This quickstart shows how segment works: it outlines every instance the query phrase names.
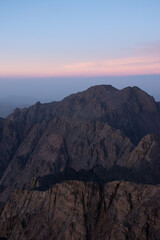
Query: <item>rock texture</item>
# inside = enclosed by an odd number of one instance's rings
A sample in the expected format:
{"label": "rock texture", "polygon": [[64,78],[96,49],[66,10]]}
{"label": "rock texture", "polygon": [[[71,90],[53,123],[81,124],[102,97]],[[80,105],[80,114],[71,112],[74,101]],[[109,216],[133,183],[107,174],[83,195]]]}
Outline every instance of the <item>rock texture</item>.
{"label": "rock texture", "polygon": [[[67,168],[71,168],[77,171],[84,169],[90,172],[96,173],[96,177],[104,182],[122,179],[138,182],[155,184],[160,183],[159,170],[159,135],[153,135],[160,133],[160,112],[159,103],[156,103],[153,98],[143,91],[136,87],[130,87],[120,90],[115,89],[111,86],[94,86],[83,92],[71,95],[60,102],[55,102],[47,104],[40,104],[39,102],[29,108],[21,109],[17,109],[8,118],[0,120],[0,145],[1,149],[0,156],[0,201],[5,202],[15,188],[24,188],[31,180],[35,176],[41,176],[62,172]],[[144,149],[148,146],[148,150]],[[153,145],[151,143],[153,138]]]}
{"label": "rock texture", "polygon": [[17,149],[22,141],[23,141],[27,134],[31,129],[30,124],[26,124],[12,121],[4,119],[0,119],[0,180],[3,175],[5,171],[5,170],[12,159]]}
{"label": "rock texture", "polygon": [[120,165],[122,166],[123,165],[128,168],[133,170],[134,169],[140,175],[150,183],[155,184],[160,183],[160,135],[153,134],[149,134],[144,137],[140,142],[136,148],[131,152],[129,157],[126,161],[122,163],[121,161]]}
{"label": "rock texture", "polygon": [[159,202],[160,196],[160,168],[160,104],[154,101],[153,97],[136,87],[118,90],[110,86],[94,86],[83,92],[71,95],[60,102],[54,102],[47,104],[37,103],[29,108],[17,109],[6,119],[0,119],[0,240],[52,240],[98,240],[160,240],[160,206]]}
{"label": "rock texture", "polygon": [[96,120],[106,122],[114,128],[123,130],[126,135],[132,140],[132,142],[137,144],[142,137],[149,133],[160,133],[160,113],[159,104],[155,102],[154,98],[150,96],[146,93],[140,89],[136,87],[128,87],[121,90],[116,89],[109,85],[102,85],[98,86],[94,86],[83,92],[71,95],[60,102],[55,102],[47,104],[40,104],[39,102],[33,106],[27,109],[22,110],[16,109],[13,114],[11,114],[9,118],[18,121],[35,122],[33,123],[42,122],[44,119],[49,121],[56,117],[68,116],[75,119]]}
{"label": "rock texture", "polygon": [[55,185],[47,191],[16,190],[12,196],[7,202],[2,212],[0,220],[0,237],[10,240],[14,239],[19,240],[21,239],[26,240],[36,239],[37,240],[47,239],[49,240],[53,239],[66,240],[70,239],[75,240],[81,239],[84,240],[129,240],[152,240],[160,240],[160,207],[159,203],[160,193],[160,186],[143,185],[139,185],[128,182],[112,182],[107,184],[102,187],[95,183],[85,183],[77,181],[70,181]]}

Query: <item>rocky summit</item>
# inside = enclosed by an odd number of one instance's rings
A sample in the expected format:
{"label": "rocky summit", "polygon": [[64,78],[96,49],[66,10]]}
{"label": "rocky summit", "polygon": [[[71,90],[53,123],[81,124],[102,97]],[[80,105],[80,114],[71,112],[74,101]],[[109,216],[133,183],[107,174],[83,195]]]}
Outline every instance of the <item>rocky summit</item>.
{"label": "rocky summit", "polygon": [[145,92],[137,87],[129,87],[119,90],[109,85],[102,85],[92,87],[83,92],[73,94],[59,102],[53,102],[45,104],[38,102],[29,108],[17,109],[5,119],[0,119],[0,239],[17,240],[49,239],[90,240],[94,239],[105,240],[143,240],[160,239],[160,157],[160,104]]}

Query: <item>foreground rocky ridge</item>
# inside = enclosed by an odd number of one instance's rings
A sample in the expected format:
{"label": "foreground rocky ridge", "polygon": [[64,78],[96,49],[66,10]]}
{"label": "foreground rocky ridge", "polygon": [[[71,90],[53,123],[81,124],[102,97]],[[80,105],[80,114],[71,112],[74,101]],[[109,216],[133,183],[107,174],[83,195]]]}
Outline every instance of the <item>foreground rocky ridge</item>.
{"label": "foreground rocky ridge", "polygon": [[6,204],[1,214],[0,221],[0,239],[5,238],[8,240],[16,239],[29,240],[34,239],[38,240],[47,239],[60,239],[66,240],[70,239],[75,240],[79,239],[86,240],[119,240],[117,239],[126,240],[128,239],[133,240],[153,240],[160,240],[160,207],[159,203],[160,193],[160,185],[157,186],[136,184],[128,182],[121,182],[117,181],[105,184],[103,187],[95,183],[86,183],[78,181],[70,181],[55,185],[46,191],[24,190],[16,190]]}

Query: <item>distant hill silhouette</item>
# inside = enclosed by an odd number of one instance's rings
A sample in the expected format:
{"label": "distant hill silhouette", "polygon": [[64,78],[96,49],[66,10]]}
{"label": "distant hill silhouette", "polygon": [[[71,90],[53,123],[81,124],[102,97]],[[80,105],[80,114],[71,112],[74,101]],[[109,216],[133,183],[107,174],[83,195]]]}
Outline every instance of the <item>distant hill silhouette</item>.
{"label": "distant hill silhouette", "polygon": [[0,116],[1,118],[5,118],[14,111],[15,108],[20,107],[18,108],[23,108],[28,107],[36,102],[36,100],[34,98],[22,96],[15,96],[11,95],[9,96],[4,98],[0,98]]}

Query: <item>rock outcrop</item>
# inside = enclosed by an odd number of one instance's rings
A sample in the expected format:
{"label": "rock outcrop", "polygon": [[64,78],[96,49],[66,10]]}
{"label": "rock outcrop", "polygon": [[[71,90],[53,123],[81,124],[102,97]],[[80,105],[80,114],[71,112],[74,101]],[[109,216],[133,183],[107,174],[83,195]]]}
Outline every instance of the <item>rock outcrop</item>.
{"label": "rock outcrop", "polygon": [[60,102],[54,102],[46,104],[37,103],[29,108],[17,109],[6,119],[0,119],[0,240],[42,240],[46,239],[67,240],[144,240],[160,240],[160,206],[159,202],[160,196],[160,168],[160,104],[154,101],[153,97],[136,87],[119,90],[110,86],[94,86],[83,92],[71,95]]}
{"label": "rock outcrop", "polygon": [[86,240],[122,240],[138,240],[136,239],[145,240],[160,240],[160,207],[159,203],[160,193],[160,185],[155,186],[136,184],[128,182],[114,182],[108,183],[102,187],[95,183],[85,183],[77,181],[70,181],[55,185],[46,191],[20,190],[16,190],[6,204],[1,214],[0,221],[0,239],[5,238],[9,240],[15,239],[28,240],[34,239],[38,240],[47,239],[61,239],[66,240],[70,239],[75,240],[81,239]]}
{"label": "rock outcrop", "polygon": [[[138,182],[155,184],[160,183],[159,170],[159,135],[153,135],[160,133],[160,113],[159,104],[155,102],[153,98],[146,93],[136,87],[130,87],[120,90],[115,89],[111,86],[94,86],[83,92],[71,95],[60,102],[56,102],[45,104],[38,103],[26,109],[18,109],[6,119],[0,119],[0,145],[1,149],[0,156],[0,201],[5,202],[15,188],[23,188],[30,182],[33,177],[43,176],[63,172],[65,168],[70,168],[76,171],[83,169],[89,172],[93,171],[96,175],[103,183],[112,180],[119,180],[123,179]],[[155,144],[150,144],[153,137]],[[150,138],[144,135],[150,134]],[[139,143],[143,136],[145,138]],[[148,150],[145,150],[146,146],[148,146]],[[139,144],[136,148],[137,141]]]}
{"label": "rock outcrop", "polygon": [[120,129],[131,139],[133,143],[138,143],[142,137],[149,133],[160,133],[160,112],[159,103],[155,102],[154,98],[150,96],[146,93],[137,87],[129,87],[119,90],[109,85],[101,85],[99,86],[95,86],[90,88],[86,91],[71,95],[60,102],[54,102],[46,104],[42,104],[38,103],[29,108],[21,110],[22,109],[16,109],[13,114],[10,115],[9,118],[17,121],[37,123],[45,120],[49,121],[56,117],[60,117],[67,116],[75,119],[96,120],[106,122],[114,128]]}

